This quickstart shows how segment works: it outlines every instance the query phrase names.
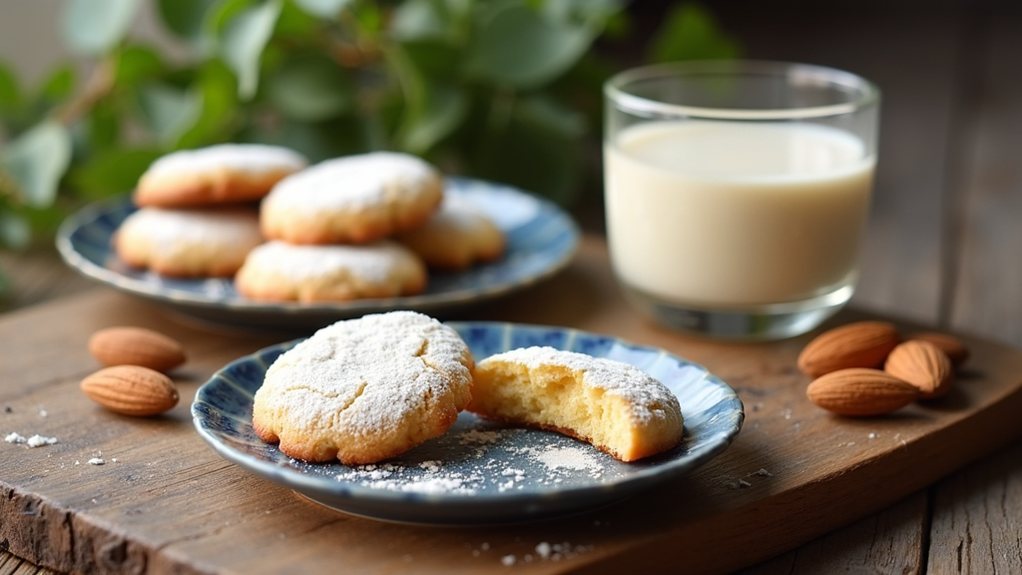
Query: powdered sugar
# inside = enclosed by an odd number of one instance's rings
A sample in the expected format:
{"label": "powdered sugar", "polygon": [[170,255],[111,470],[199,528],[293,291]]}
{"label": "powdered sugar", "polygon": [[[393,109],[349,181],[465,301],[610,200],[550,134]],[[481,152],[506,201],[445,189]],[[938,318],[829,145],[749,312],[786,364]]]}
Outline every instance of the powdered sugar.
{"label": "powdered sugar", "polygon": [[403,246],[389,240],[383,240],[372,244],[355,246],[347,245],[293,245],[278,241],[269,242],[258,247],[250,253],[246,262],[246,267],[264,270],[286,277],[291,281],[297,282],[322,278],[349,278],[355,281],[368,281],[378,283],[392,281],[401,282],[412,273],[421,272],[421,264],[415,255]]}
{"label": "powdered sugar", "polygon": [[13,444],[22,444],[30,448],[35,448],[58,443],[58,439],[54,437],[43,436],[38,434],[34,434],[27,438],[16,432],[11,432],[4,437],[5,442]]}
{"label": "powdered sugar", "polygon": [[155,251],[166,254],[193,249],[197,246],[204,247],[212,245],[229,247],[237,249],[249,249],[263,242],[256,213],[246,209],[208,210],[182,210],[151,208],[143,208],[127,217],[122,225],[122,233],[145,238]]}
{"label": "powdered sugar", "polygon": [[149,168],[143,177],[152,177],[173,176],[225,169],[239,170],[255,174],[278,171],[296,171],[302,169],[307,163],[306,159],[295,151],[282,147],[257,144],[221,144],[193,150],[184,150],[171,153],[155,161]]}
{"label": "powdered sugar", "polygon": [[430,186],[440,178],[435,169],[423,160],[410,155],[388,152],[375,152],[367,154],[349,156],[326,161],[290,176],[278,183],[264,201],[264,209],[280,209],[305,213],[311,213],[326,209],[356,209],[388,202],[398,192],[415,193]]}

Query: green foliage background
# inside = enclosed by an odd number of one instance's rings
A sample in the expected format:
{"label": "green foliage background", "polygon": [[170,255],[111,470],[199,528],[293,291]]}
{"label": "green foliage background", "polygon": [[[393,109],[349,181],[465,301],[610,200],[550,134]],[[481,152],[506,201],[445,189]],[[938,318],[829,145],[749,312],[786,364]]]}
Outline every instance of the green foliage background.
{"label": "green foliage background", "polygon": [[[163,26],[186,47],[186,58],[172,58],[128,34],[138,13],[138,0],[66,0],[59,24],[73,53],[90,61],[91,73],[79,79],[71,63],[60,64],[40,86],[24,86],[0,60],[0,246],[23,247],[35,236],[47,237],[64,214],[81,203],[129,191],[150,162],[169,151],[231,141],[278,143],[298,149],[314,161],[372,149],[397,149],[424,156],[449,171],[515,184],[563,203],[570,203],[578,189],[588,142],[595,142],[602,108],[601,84],[616,67],[590,49],[598,38],[610,46],[628,40],[631,26],[621,0],[414,0],[383,2],[360,0],[154,0]],[[680,3],[648,43],[648,61],[736,56],[737,42],[719,31],[711,16],[696,4]]]}

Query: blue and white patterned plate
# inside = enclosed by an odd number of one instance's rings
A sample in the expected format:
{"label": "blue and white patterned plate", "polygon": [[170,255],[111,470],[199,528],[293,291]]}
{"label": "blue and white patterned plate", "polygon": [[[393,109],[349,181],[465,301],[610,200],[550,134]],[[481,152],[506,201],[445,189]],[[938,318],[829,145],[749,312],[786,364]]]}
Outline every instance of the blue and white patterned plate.
{"label": "blue and white patterned plate", "polygon": [[344,512],[386,520],[438,524],[494,523],[526,520],[549,515],[591,509],[686,473],[724,451],[739,431],[744,417],[742,403],[732,389],[704,368],[659,349],[635,345],[611,337],[568,329],[500,323],[449,323],[460,333],[477,359],[519,347],[545,345],[631,363],[660,380],[678,396],[685,421],[685,437],[678,447],[649,459],[627,465],[589,446],[553,432],[500,427],[464,411],[446,436],[429,441],[384,464],[351,467],[340,464],[308,464],[290,458],[258,438],[251,428],[252,395],[261,386],[267,366],[298,341],[275,345],[227,364],[199,389],[192,407],[193,420],[201,436],[222,456],[267,479],[288,487],[311,499]]}
{"label": "blue and white patterned plate", "polygon": [[448,178],[446,193],[464,196],[484,210],[507,236],[507,251],[501,260],[457,273],[431,273],[427,292],[417,296],[315,304],[259,302],[241,297],[229,279],[176,279],[129,267],[118,259],[111,249],[111,238],[120,224],[135,209],[128,198],[87,207],[63,222],[57,236],[57,246],[65,261],[83,274],[124,291],[170,305],[179,311],[210,321],[279,328],[321,326],[339,319],[395,309],[412,309],[437,314],[449,309],[505,294],[532,284],[554,274],[568,264],[577,246],[579,233],[572,219],[553,204],[510,187],[472,179]]}

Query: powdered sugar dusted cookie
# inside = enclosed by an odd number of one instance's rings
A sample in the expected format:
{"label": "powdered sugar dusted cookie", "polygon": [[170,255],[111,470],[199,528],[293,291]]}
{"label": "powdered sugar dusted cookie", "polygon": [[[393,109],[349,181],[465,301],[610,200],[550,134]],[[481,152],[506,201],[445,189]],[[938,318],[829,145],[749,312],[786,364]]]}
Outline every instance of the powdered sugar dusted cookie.
{"label": "powdered sugar dusted cookie", "polygon": [[155,161],[141,177],[134,196],[135,203],[140,206],[189,207],[258,200],[266,195],[275,184],[283,178],[304,168],[308,163],[300,154],[284,147],[253,144],[222,144],[199,149],[174,152]]}
{"label": "powdered sugar dusted cookie", "polygon": [[444,434],[470,399],[472,359],[470,351],[454,330],[427,316],[414,312],[398,311],[334,323],[280,356],[268,369],[262,387],[255,393],[252,424],[259,437],[268,442],[278,442],[281,452],[306,461],[321,462],[337,459],[348,465],[372,463],[398,455],[428,439]]}
{"label": "powdered sugar dusted cookie", "polygon": [[231,276],[240,268],[248,253],[263,241],[259,228],[257,213],[253,210],[241,208],[205,210],[178,210],[154,208],[143,208],[128,216],[117,231],[113,241],[115,250],[121,260],[135,267],[148,268],[163,275],[185,277],[218,276]]}
{"label": "powdered sugar dusted cookie", "polygon": [[266,237],[301,244],[365,243],[419,226],[434,212],[442,198],[442,181],[438,172],[426,162],[410,155],[387,152],[378,152],[326,161],[285,179],[279,183],[262,203],[261,222]]}
{"label": "powdered sugar dusted cookie", "polygon": [[425,267],[419,258],[399,244],[386,239],[375,243],[357,246],[345,245],[293,245],[278,241],[269,242],[252,251],[235,279],[238,291],[249,298],[263,300],[314,302],[319,301],[340,301],[364,298],[386,298],[419,293],[425,288],[427,277]]}
{"label": "powdered sugar dusted cookie", "polygon": [[478,262],[485,262],[497,259],[502,255],[505,244],[504,235],[491,219],[470,201],[460,196],[450,194],[445,196],[440,208],[423,226],[400,235],[396,238],[416,253],[431,267],[448,270],[462,270]]}
{"label": "powdered sugar dusted cookie", "polygon": [[486,358],[477,364],[469,410],[494,419],[558,431],[588,442],[623,461],[629,462],[650,456],[676,446],[683,436],[683,421],[677,397],[660,382],[634,366],[616,361],[548,347],[532,347],[513,350]]}

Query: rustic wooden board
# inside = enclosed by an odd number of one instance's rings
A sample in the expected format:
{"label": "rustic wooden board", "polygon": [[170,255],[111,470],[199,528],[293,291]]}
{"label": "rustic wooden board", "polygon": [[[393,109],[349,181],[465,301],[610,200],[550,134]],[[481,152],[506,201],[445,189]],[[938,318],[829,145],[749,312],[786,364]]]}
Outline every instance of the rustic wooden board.
{"label": "rustic wooden board", "polygon": [[[577,261],[562,275],[526,292],[464,313],[460,319],[498,319],[571,326],[618,335],[640,343],[660,346],[704,364],[738,389],[747,407],[746,427],[729,451],[695,473],[619,504],[574,517],[528,525],[459,529],[393,525],[345,516],[311,504],[218,458],[191,428],[187,404],[199,383],[226,361],[282,338],[207,331],[174,320],[150,305],[103,289],[13,314],[0,321],[0,431],[58,436],[60,444],[34,449],[0,443],[0,546],[36,563],[59,570],[106,571],[324,571],[344,567],[370,573],[416,571],[454,573],[505,572],[499,558],[514,554],[517,569],[532,572],[651,570],[669,565],[692,572],[729,570],[757,562],[895,502],[1022,433],[1022,352],[973,339],[974,359],[952,398],[936,407],[915,406],[892,418],[856,421],[837,419],[813,407],[804,398],[805,378],[792,366],[804,339],[768,344],[745,345],[713,343],[681,336],[642,320],[624,305],[608,271],[604,243],[587,238]],[[185,401],[166,417],[142,421],[118,417],[96,408],[77,392],[77,381],[96,367],[84,347],[93,330],[118,323],[153,326],[185,341],[192,358],[177,378]],[[583,552],[558,562],[536,559],[535,546],[542,542],[567,542]],[[94,467],[85,462],[101,452],[108,464]]]}

